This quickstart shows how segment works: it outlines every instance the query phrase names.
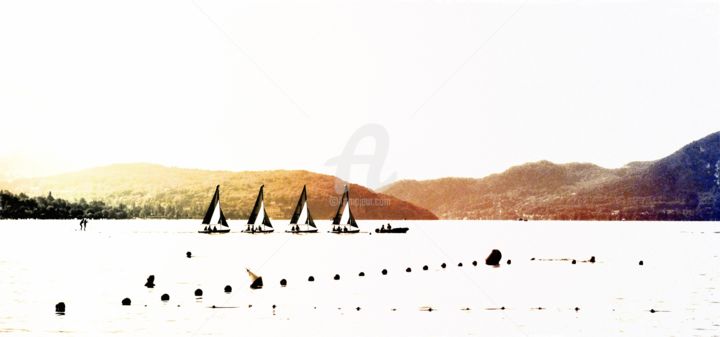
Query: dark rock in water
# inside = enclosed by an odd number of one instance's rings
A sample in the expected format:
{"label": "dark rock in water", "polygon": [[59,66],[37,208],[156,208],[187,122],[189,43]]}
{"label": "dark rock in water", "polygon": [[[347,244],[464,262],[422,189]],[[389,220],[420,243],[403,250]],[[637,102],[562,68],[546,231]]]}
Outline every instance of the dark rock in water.
{"label": "dark rock in water", "polygon": [[650,313],[654,313],[657,311],[654,309],[650,309]]}
{"label": "dark rock in water", "polygon": [[224,292],[227,293],[231,293],[232,291],[232,287],[230,285],[226,285],[224,288]]}
{"label": "dark rock in water", "polygon": [[251,283],[250,288],[253,289],[261,289],[263,286],[263,282],[262,277],[258,277]]}
{"label": "dark rock in water", "polygon": [[286,279],[281,279],[280,284],[283,287],[287,286],[287,282]]}
{"label": "dark rock in water", "polygon": [[502,255],[500,251],[496,249],[493,249],[486,259],[486,265],[497,266],[501,263],[500,262]]}
{"label": "dark rock in water", "polygon": [[574,258],[571,262],[571,264],[575,265],[577,263],[575,259]]}
{"label": "dark rock in water", "polygon": [[198,297],[203,296],[203,292],[201,288],[200,290],[199,288],[195,290],[194,295]]}
{"label": "dark rock in water", "polygon": [[147,279],[146,284],[145,282],[145,287],[150,288],[154,288],[155,284],[154,283],[155,276],[154,275],[150,275]]}
{"label": "dark rock in water", "polygon": [[276,309],[277,306],[274,304],[272,305],[272,309]]}
{"label": "dark rock in water", "polygon": [[384,269],[381,271],[382,275],[387,275],[388,271],[385,269]]}
{"label": "dark rock in water", "polygon": [[187,258],[191,258],[192,256],[192,254],[189,250],[187,253],[186,251],[186,256]]}
{"label": "dark rock in water", "polygon": [[446,268],[447,264],[446,266],[446,263],[442,263],[441,266],[441,268],[444,268],[442,269]]}
{"label": "dark rock in water", "polygon": [[643,266],[644,264],[643,260],[640,260],[639,263],[640,266]]}
{"label": "dark rock in water", "polygon": [[131,300],[128,298],[124,298],[121,303],[124,306],[130,306],[131,304]]}
{"label": "dark rock in water", "polygon": [[579,307],[575,307],[574,309],[576,312],[580,310],[580,308]]}
{"label": "dark rock in water", "polygon": [[360,307],[356,307],[356,311],[360,311],[362,309]]}
{"label": "dark rock in water", "polygon": [[503,310],[507,309],[503,306],[499,309]]}
{"label": "dark rock in water", "polygon": [[56,313],[65,313],[66,307],[64,302],[60,302],[55,305],[55,309]]}
{"label": "dark rock in water", "polygon": [[407,267],[405,271],[408,273],[409,273],[413,270],[409,267],[408,268]]}
{"label": "dark rock in water", "polygon": [[163,294],[161,297],[161,301],[169,301],[170,298],[168,294]]}
{"label": "dark rock in water", "polygon": [[512,262],[509,258],[506,263],[508,264],[506,265],[511,265]]}
{"label": "dark rock in water", "polygon": [[477,266],[477,261],[474,260],[472,263],[473,266]]}
{"label": "dark rock in water", "polygon": [[461,261],[459,264],[458,262],[458,267],[463,267],[463,263]]}
{"label": "dark rock in water", "polygon": [[334,278],[332,279],[336,280],[340,280],[340,275],[339,274],[335,274]]}
{"label": "dark rock in water", "polygon": [[534,256],[532,259],[531,257],[531,261],[535,261],[536,260]]}
{"label": "dark rock in water", "polygon": [[315,280],[316,279],[312,276],[309,276],[308,281],[309,282],[314,282]]}
{"label": "dark rock in water", "polygon": [[424,265],[422,269],[425,271],[426,271],[430,268],[426,265]]}
{"label": "dark rock in water", "polygon": [[589,260],[590,263],[595,263],[596,261],[595,256],[591,256],[591,258]]}
{"label": "dark rock in water", "polygon": [[364,277],[365,275],[365,273],[364,272],[360,272],[358,276],[360,277]]}

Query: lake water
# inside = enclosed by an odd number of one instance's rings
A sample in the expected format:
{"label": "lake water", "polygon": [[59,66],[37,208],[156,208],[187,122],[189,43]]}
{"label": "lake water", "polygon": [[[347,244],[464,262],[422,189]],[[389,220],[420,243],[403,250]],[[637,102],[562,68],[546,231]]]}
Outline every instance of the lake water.
{"label": "lake water", "polygon": [[[90,221],[87,232],[79,232],[77,221],[0,221],[0,334],[31,336],[401,336],[720,336],[720,223],[634,222],[395,221],[392,225],[411,227],[408,234],[373,234],[337,235],[326,233],[329,223],[320,221],[321,233],[301,235],[281,233],[254,235],[239,233],[244,222],[231,220],[232,233],[212,236],[197,234],[199,220]],[[484,259],[494,247],[503,251],[502,265],[498,268],[484,266]],[[265,288],[251,291],[245,267],[263,276]],[[367,232],[381,225],[379,221],[360,221],[361,228]],[[62,300],[68,307],[64,316],[54,314],[54,305]],[[143,286],[150,273],[156,275],[154,290]],[[274,221],[277,232],[284,232],[287,221]],[[568,261],[540,261],[539,259],[577,259],[575,266]],[[120,306],[124,297],[132,299],[132,306]],[[205,292],[201,299],[193,295],[198,287]],[[168,302],[159,301],[164,292],[171,296]],[[233,293],[222,292],[225,285],[232,285]],[[595,264],[581,262],[595,255]],[[287,287],[280,287],[279,280],[287,279]],[[194,255],[189,259],[184,256],[188,250]],[[306,282],[311,274],[317,281]]]}

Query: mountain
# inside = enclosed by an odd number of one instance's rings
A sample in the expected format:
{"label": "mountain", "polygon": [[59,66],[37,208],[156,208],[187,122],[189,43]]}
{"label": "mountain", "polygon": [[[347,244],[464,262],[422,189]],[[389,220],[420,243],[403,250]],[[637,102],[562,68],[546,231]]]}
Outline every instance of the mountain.
{"label": "mountain", "polygon": [[[304,171],[248,171],[244,172],[212,171],[166,167],[152,164],[118,164],[48,177],[21,179],[0,183],[0,189],[31,195],[47,195],[51,190],[53,197],[71,200],[99,200],[111,205],[122,205],[135,212],[141,217],[198,218],[204,214],[216,185],[220,184],[223,211],[229,219],[246,219],[257,196],[260,185],[265,184],[265,200],[269,216],[276,219],[288,219],[291,215],[304,184],[307,184],[310,208],[315,219],[330,219],[336,210],[342,191],[336,192],[336,177]],[[435,215],[429,211],[388,195],[377,193],[360,185],[350,184],[351,199],[354,216],[359,219],[436,219]]]}
{"label": "mountain", "polygon": [[404,180],[396,182],[381,189],[381,192],[403,199],[430,210],[441,218],[450,219],[513,219],[522,218],[545,219],[593,219],[604,220],[613,219],[660,220],[667,219],[690,220],[705,220],[720,219],[720,131],[690,144],[665,158],[650,162],[634,162],[618,169],[608,169],[585,163],[557,164],[545,161],[530,163],[510,168],[505,172],[478,179],[466,178],[447,178],[423,181]]}

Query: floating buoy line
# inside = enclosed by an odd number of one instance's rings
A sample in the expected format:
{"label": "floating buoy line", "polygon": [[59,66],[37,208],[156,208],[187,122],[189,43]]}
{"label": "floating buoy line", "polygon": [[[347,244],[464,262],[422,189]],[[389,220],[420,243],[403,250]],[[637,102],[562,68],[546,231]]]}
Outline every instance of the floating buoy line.
{"label": "floating buoy line", "polygon": [[[493,250],[486,260],[486,265],[498,268],[500,264],[501,254],[499,250]],[[262,277],[258,276],[247,270],[253,281],[250,288],[254,290],[258,290],[262,288]],[[552,261],[569,262],[574,265],[578,263],[577,259],[562,258],[558,259],[537,259],[534,257],[529,261]],[[55,313],[58,315],[66,315],[66,306],[64,302],[58,302],[55,306]],[[412,309],[427,312],[437,311],[439,307],[428,305]],[[155,288],[155,275],[149,275],[144,286],[148,288]],[[512,310],[504,306],[498,307],[479,308],[488,311],[501,311]],[[193,294],[200,303],[204,293],[201,288],[196,288]],[[580,313],[580,306],[564,308],[564,307],[554,308],[558,311],[566,310]],[[207,307],[213,309],[227,309],[240,308],[240,306],[231,306],[214,305]],[[661,310],[652,308],[642,310],[651,314],[669,312],[669,310]],[[166,303],[170,301],[170,295],[164,292],[160,298],[161,302]],[[127,297],[122,299],[121,306],[131,306],[132,302],[130,298]],[[527,308],[527,310],[536,311],[544,311],[550,308],[540,306]],[[597,261],[594,255],[590,259],[579,261],[580,262],[593,264]],[[232,294],[232,286],[226,285],[222,291],[227,294]],[[279,283],[282,288],[288,286],[288,281],[283,277]],[[452,310],[469,311],[473,309],[469,306],[455,308]],[[447,269],[447,263],[440,263],[440,271]],[[379,272],[384,276],[388,275],[388,269],[384,268]],[[336,282],[341,279],[340,274],[336,274],[332,277]],[[315,277],[310,275],[307,280],[309,282],[315,282]],[[279,308],[275,303],[272,306],[273,315],[275,315],[275,310]],[[421,270],[428,271],[430,266],[424,264]],[[398,311],[397,306],[387,309],[393,312]],[[411,273],[413,268],[407,267],[405,273]],[[364,277],[366,272],[359,272],[358,277]],[[358,311],[364,310],[358,306],[351,309]],[[638,265],[643,266],[645,261],[639,260]],[[188,251],[185,256],[189,259],[192,255]],[[472,266],[478,266],[477,261],[472,261]],[[512,260],[507,259],[505,264],[510,265]],[[460,262],[456,265],[461,268],[464,264]],[[247,308],[252,309],[254,305],[248,304]],[[317,310],[318,306],[313,306],[312,309]],[[337,310],[342,310],[342,307],[338,307]]]}

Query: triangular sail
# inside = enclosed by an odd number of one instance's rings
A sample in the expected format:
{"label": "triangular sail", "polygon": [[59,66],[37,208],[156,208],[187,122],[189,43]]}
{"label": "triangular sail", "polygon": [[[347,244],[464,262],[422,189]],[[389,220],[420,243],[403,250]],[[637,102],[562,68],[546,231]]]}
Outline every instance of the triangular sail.
{"label": "triangular sail", "polygon": [[333,219],[333,225],[348,225],[352,227],[358,227],[350,208],[349,190],[346,184],[338,209],[334,218]]}
{"label": "triangular sail", "polygon": [[272,228],[272,225],[265,209],[264,202],[264,185],[261,185],[259,193],[252,211],[248,219],[248,225],[253,225],[256,223]]}
{"label": "triangular sail", "polygon": [[313,228],[317,228],[310,213],[307,201],[307,197],[306,186],[304,186],[302,192],[292,216],[290,223],[291,225],[300,224],[304,224],[309,226]]}
{"label": "triangular sail", "polygon": [[202,225],[220,225],[224,226],[229,227],[220,206],[220,198],[219,185],[217,185],[216,189],[207,211],[203,219]]}

